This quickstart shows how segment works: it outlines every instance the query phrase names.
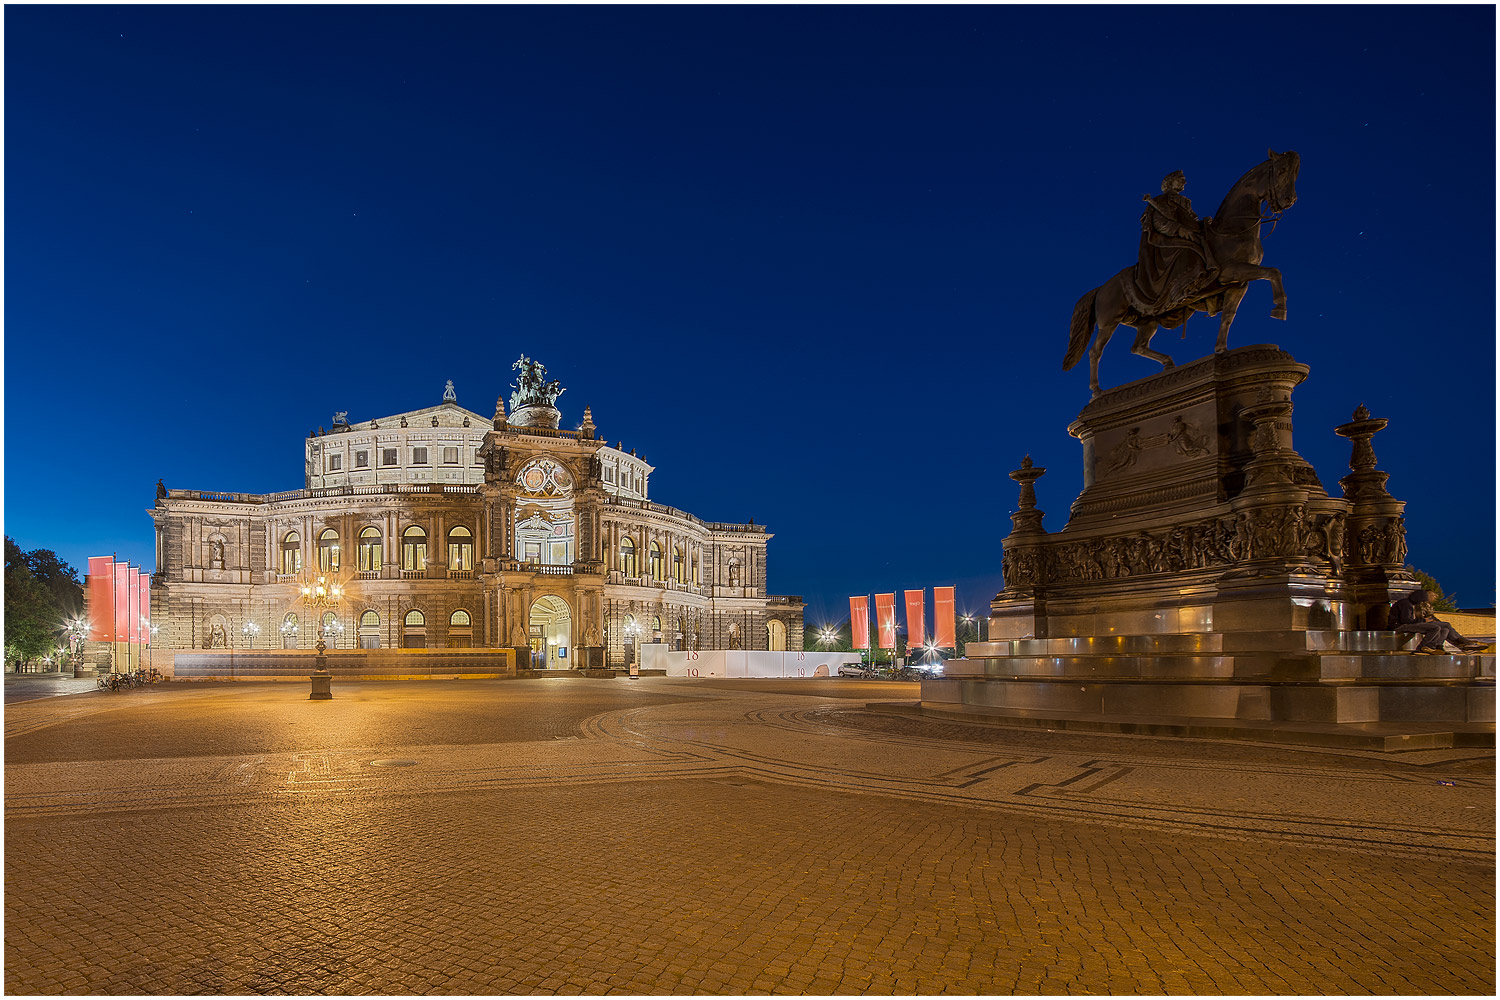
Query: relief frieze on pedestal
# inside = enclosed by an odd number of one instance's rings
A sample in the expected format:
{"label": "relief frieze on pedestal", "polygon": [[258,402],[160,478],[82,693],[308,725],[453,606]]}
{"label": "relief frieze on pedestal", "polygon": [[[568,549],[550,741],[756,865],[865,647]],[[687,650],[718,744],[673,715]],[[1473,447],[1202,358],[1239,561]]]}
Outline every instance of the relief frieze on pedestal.
{"label": "relief frieze on pedestal", "polygon": [[1255,508],[1162,528],[1064,541],[1052,535],[1006,548],[1001,563],[1007,590],[1034,590],[1040,587],[1215,569],[1228,570],[1256,560],[1275,560],[1290,564],[1311,564],[1338,576],[1345,562],[1346,516],[1343,512],[1312,511],[1304,504]]}

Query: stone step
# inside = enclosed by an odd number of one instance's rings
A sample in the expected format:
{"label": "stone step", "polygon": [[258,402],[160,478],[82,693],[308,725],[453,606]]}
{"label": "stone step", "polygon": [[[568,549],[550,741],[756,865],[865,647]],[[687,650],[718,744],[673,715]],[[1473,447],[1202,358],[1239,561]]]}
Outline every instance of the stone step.
{"label": "stone step", "polygon": [[1163,654],[1149,655],[1020,655],[953,659],[943,662],[943,676],[1001,679],[1043,679],[1089,681],[1144,680],[1225,680],[1282,682],[1326,680],[1417,681],[1463,682],[1495,679],[1496,657],[1492,654],[1452,654],[1432,656],[1403,652],[1370,652],[1364,653],[1306,652],[1299,654],[1261,652],[1232,655]]}
{"label": "stone step", "polygon": [[1495,746],[1494,723],[1425,723],[1421,722],[1331,723],[1212,719],[1180,716],[1125,717],[978,708],[958,710],[944,704],[880,702],[865,706],[871,711],[914,716],[949,722],[1085,733],[1118,733],[1135,735],[1263,742],[1272,744],[1386,751]]}
{"label": "stone step", "polygon": [[1203,654],[1250,652],[1305,652],[1326,651],[1359,652],[1395,652],[1414,646],[1417,637],[1388,631],[1318,630],[1289,629],[1220,633],[1172,633],[1012,639],[969,643],[965,650],[968,657]]}
{"label": "stone step", "polygon": [[1232,680],[1143,680],[1081,681],[1075,678],[984,679],[946,676],[922,681],[922,702],[948,704],[956,710],[971,707],[1034,712],[1060,712],[1099,716],[1164,716],[1271,721],[1348,722],[1413,721],[1494,723],[1494,684],[1413,680],[1255,682]]}

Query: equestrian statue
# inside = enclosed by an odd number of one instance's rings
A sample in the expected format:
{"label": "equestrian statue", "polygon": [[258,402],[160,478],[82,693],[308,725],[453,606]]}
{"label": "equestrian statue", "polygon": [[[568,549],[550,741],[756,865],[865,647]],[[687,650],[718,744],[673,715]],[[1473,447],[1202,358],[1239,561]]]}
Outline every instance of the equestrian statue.
{"label": "equestrian statue", "polygon": [[1145,198],[1139,260],[1081,298],[1074,308],[1064,370],[1070,370],[1082,357],[1095,326],[1099,330],[1089,350],[1091,395],[1100,396],[1098,361],[1116,327],[1124,324],[1137,330],[1133,353],[1159,361],[1165,370],[1174,367],[1171,357],[1148,346],[1157,329],[1182,327],[1193,312],[1222,315],[1215,351],[1220,354],[1228,350],[1228,331],[1251,280],[1270,280],[1273,292],[1272,319],[1286,319],[1286,303],[1280,270],[1262,266],[1261,224],[1275,221],[1297,200],[1295,184],[1300,165],[1298,153],[1269,151],[1269,159],[1248,171],[1233,186],[1212,218],[1198,219],[1184,194],[1185,176],[1178,170],[1163,179],[1161,195]]}

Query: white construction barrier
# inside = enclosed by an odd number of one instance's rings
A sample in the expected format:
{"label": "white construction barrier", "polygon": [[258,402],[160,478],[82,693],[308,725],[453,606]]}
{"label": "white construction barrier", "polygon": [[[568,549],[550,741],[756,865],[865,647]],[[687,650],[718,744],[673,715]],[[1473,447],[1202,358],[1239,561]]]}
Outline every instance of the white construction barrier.
{"label": "white construction barrier", "polygon": [[642,644],[642,668],[666,671],[667,676],[677,677],[806,678],[838,676],[838,667],[844,663],[858,660],[858,654],[803,651],[712,650],[671,652],[666,650],[664,644]]}

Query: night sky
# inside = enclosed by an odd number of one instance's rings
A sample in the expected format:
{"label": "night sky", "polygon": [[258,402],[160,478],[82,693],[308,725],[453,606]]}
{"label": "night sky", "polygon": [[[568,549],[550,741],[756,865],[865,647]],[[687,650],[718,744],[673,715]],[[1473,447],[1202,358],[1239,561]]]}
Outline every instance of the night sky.
{"label": "night sky", "polygon": [[[1295,395],[1296,445],[1336,495],[1350,447],[1332,431],[1362,403],[1392,424],[1373,441],[1392,494],[1407,502],[1409,559],[1470,608],[1495,603],[1495,10],[1491,7],[940,8],[70,7],[6,7],[5,531],[27,548],[52,547],[82,572],[88,554],[111,553],[153,569],[151,507],[158,477],[174,488],[262,492],[302,487],[303,436],[344,409],[354,422],[437,404],[450,377],[461,405],[488,415],[524,351],[562,382],[564,427],[591,405],[601,435],[656,464],[651,497],[708,519],[769,524],[771,592],[806,596],[809,626],[848,617],[847,595],[953,583],[961,610],[981,609],[1000,587],[1000,550],[1018,494],[1007,474],[1027,454],[1049,471],[1036,488],[1048,530],[1060,530],[1082,483],[1081,449],[1065,430],[1089,399],[1086,366],[1061,371],[1073,304],[1136,257],[1142,196],[1179,168],[1199,214],[1211,214],[1232,183],[1274,149],[1300,152],[1299,200],[1266,239],[1266,264],[1284,271],[1291,318],[1274,322],[1266,283],[1251,286],[1231,334],[1231,347],[1275,342],[1313,369]],[[1211,352],[1218,322],[1201,316],[1153,342],[1183,363]],[[1101,365],[1106,387],[1155,373],[1120,331]]]}

